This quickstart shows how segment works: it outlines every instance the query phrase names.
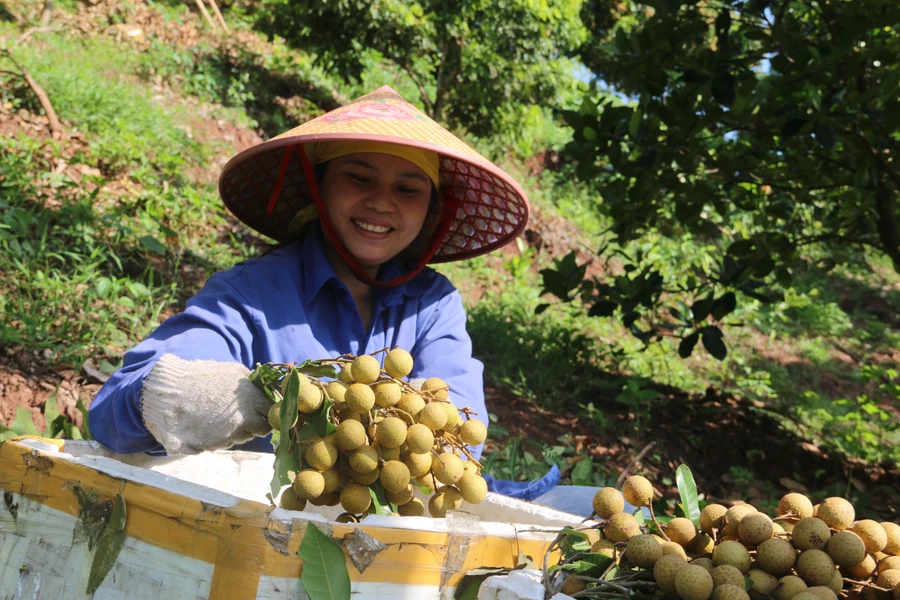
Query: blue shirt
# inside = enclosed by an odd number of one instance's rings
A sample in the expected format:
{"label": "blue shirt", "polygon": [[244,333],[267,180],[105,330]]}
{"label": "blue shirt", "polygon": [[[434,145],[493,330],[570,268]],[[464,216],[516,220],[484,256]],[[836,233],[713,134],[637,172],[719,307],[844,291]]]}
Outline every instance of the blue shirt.
{"label": "blue shirt", "polygon": [[[188,360],[203,359],[240,362],[251,370],[260,362],[286,363],[334,357],[347,353],[370,354],[385,348],[398,346],[411,352],[415,365],[410,377],[440,377],[450,385],[451,399],[458,407],[469,407],[488,425],[482,382],[483,365],[472,357],[471,341],[466,331],[466,317],[460,296],[447,278],[428,268],[405,284],[392,288],[374,289],[371,327],[366,331],[349,290],[337,276],[326,255],[322,233],[314,226],[304,239],[256,259],[246,261],[211,277],[199,293],[188,301],[185,311],[169,318],[146,339],[125,355],[123,367],[108,380],[90,406],[90,430],[95,439],[118,454],[163,450],[144,425],[140,409],[142,382],[161,355],[171,353]],[[400,265],[393,261],[382,266],[379,277],[386,281],[402,274]],[[263,437],[241,447],[261,451],[272,449]]]}

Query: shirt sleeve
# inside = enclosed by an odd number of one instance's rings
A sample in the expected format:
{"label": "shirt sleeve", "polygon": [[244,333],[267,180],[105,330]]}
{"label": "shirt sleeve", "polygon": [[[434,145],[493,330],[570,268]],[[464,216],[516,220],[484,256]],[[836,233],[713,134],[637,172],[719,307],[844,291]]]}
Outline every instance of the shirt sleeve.
{"label": "shirt sleeve", "polygon": [[[454,290],[437,302],[433,311],[418,334],[413,354],[414,369],[409,378],[439,377],[448,383],[450,390],[450,398],[458,408],[470,408],[477,418],[488,426],[489,422],[484,399],[483,382],[483,364],[472,356],[472,343],[466,329],[467,317],[458,291]],[[482,445],[472,451],[475,458],[481,457]]]}
{"label": "shirt sleeve", "polygon": [[172,353],[186,360],[207,359],[241,363],[253,369],[253,311],[244,297],[230,281],[232,271],[214,275],[199,293],[188,301],[185,311],[168,318],[150,336],[124,355],[122,368],[109,379],[92,402],[89,413],[90,434],[104,446],[117,453],[132,453],[148,451],[161,451],[162,447],[146,428],[141,413],[141,394],[144,379],[162,354]]}

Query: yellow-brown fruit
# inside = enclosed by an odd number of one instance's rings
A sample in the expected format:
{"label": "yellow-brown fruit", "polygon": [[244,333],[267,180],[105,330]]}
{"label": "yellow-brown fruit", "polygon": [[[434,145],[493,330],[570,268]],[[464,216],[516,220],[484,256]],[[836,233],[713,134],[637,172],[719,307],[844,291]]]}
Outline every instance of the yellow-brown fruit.
{"label": "yellow-brown fruit", "polygon": [[826,548],[827,553],[839,567],[849,568],[862,563],[866,556],[866,549],[863,540],[856,534],[848,530],[843,530],[833,535]]}
{"label": "yellow-brown fruit", "polygon": [[831,590],[835,593],[835,597],[841,594],[843,587],[843,577],[840,571],[836,570],[833,577],[831,584],[829,586]]}
{"label": "yellow-brown fruit", "polygon": [[[325,506],[334,500],[335,494],[326,492],[315,498],[310,499],[309,503],[315,506]],[[337,496],[339,497],[339,493]]]}
{"label": "yellow-brown fruit", "polygon": [[401,348],[395,348],[387,353],[384,360],[384,369],[390,377],[401,379],[409,375],[413,368],[413,359],[409,352]]}
{"label": "yellow-brown fruit", "polygon": [[356,413],[366,413],[374,407],[375,401],[375,396],[373,390],[367,385],[360,383],[352,383],[348,388],[345,394],[345,399],[344,403],[347,409]]}
{"label": "yellow-brown fruit", "polygon": [[720,504],[709,504],[701,510],[699,522],[702,530],[709,535],[712,535],[714,529],[721,529],[722,525],[722,520],[728,508]]}
{"label": "yellow-brown fruit", "polygon": [[293,487],[288,487],[283,491],[279,502],[281,507],[287,510],[294,510],[301,511],[305,509],[307,503],[306,499],[299,498],[292,488]]}
{"label": "yellow-brown fruit", "polygon": [[378,448],[379,454],[382,460],[386,461],[393,460],[400,460],[401,456],[401,447],[393,448],[386,448],[379,445]]}
{"label": "yellow-brown fruit", "polygon": [[355,381],[352,374],[352,364],[348,363],[342,366],[341,370],[338,375],[339,381],[349,385]]}
{"label": "yellow-brown fruit", "polygon": [[396,417],[387,417],[377,424],[375,437],[379,444],[386,448],[398,448],[406,441],[407,435],[407,426],[405,422]]}
{"label": "yellow-brown fruit", "polygon": [[326,383],[325,388],[325,395],[335,403],[343,403],[345,400],[345,396],[348,386],[348,385],[341,381],[337,380]]}
{"label": "yellow-brown fruit", "polygon": [[333,436],[329,436],[328,438],[322,439],[309,446],[305,453],[305,459],[307,464],[315,469],[322,471],[328,470],[336,463],[338,456],[338,450],[333,440]]}
{"label": "yellow-brown fruit", "polygon": [[411,477],[417,478],[422,476],[430,471],[432,464],[432,456],[428,453],[407,453],[402,456],[402,460],[409,469]]}
{"label": "yellow-brown fruit", "polygon": [[712,577],[708,571],[702,567],[694,565],[688,565],[677,573],[675,580],[676,593],[683,600],[706,600],[711,594],[713,590],[713,582]]}
{"label": "yellow-brown fruit", "polygon": [[399,506],[408,502],[413,498],[414,492],[412,484],[410,483],[403,489],[397,492],[386,491],[385,495],[388,502]]}
{"label": "yellow-brown fruit", "polygon": [[688,563],[683,559],[677,556],[671,555],[666,555],[657,560],[653,568],[654,579],[661,590],[668,595],[676,595],[675,581],[678,573],[683,569],[688,567]]}
{"label": "yellow-brown fruit", "polygon": [[365,427],[359,421],[353,420],[345,420],[338,425],[334,435],[335,444],[342,452],[351,452],[368,443]]}
{"label": "yellow-brown fruit", "polygon": [[429,452],[433,446],[435,439],[434,434],[430,428],[420,423],[416,423],[408,428],[406,436],[406,443],[408,450],[412,453],[421,454]]}
{"label": "yellow-brown fruit", "polygon": [[[271,428],[276,431],[280,431],[281,424],[280,413],[281,407],[281,403],[274,403],[270,408],[267,415],[268,421]],[[297,421],[295,418],[294,425]]]}
{"label": "yellow-brown fruit", "polygon": [[808,586],[802,579],[794,575],[786,575],[780,579],[778,585],[772,593],[773,600],[790,600],[797,594],[806,590]]}
{"label": "yellow-brown fruit", "polygon": [[416,418],[425,406],[425,401],[419,394],[412,392],[407,392],[402,394],[396,408],[404,411],[414,418]]}
{"label": "yellow-brown fruit", "polygon": [[777,522],[773,522],[773,531],[774,531],[773,535],[776,536],[780,534],[786,533],[784,529],[781,524]]}
{"label": "yellow-brown fruit", "polygon": [[786,540],[779,538],[770,538],[758,546],[756,559],[760,568],[773,575],[779,576],[788,573],[792,568],[796,559],[796,552],[793,546]]}
{"label": "yellow-brown fruit", "polygon": [[819,600],[837,600],[837,596],[833,590],[828,586],[811,586],[806,591],[813,594],[819,598]]}
{"label": "yellow-brown fruit", "polygon": [[684,547],[687,551],[694,555],[710,554],[714,549],[715,543],[712,537],[704,533],[699,533]]}
{"label": "yellow-brown fruit", "polygon": [[892,522],[880,522],[885,531],[887,536],[887,542],[882,551],[889,555],[900,555],[900,525]]}
{"label": "yellow-brown fruit", "polygon": [[750,569],[751,559],[749,552],[746,547],[739,542],[734,540],[727,540],[717,544],[713,554],[713,560],[716,565],[720,565],[727,564],[735,567],[743,573],[747,573]]}
{"label": "yellow-brown fruit", "polygon": [[606,538],[616,543],[627,542],[631,537],[640,534],[640,529],[636,519],[633,515],[623,512],[611,515],[605,527],[604,532]]}
{"label": "yellow-brown fruit", "polygon": [[350,469],[349,474],[350,478],[356,483],[366,486],[373,484],[380,478],[380,468],[376,468],[366,473],[360,473],[354,470]]}
{"label": "yellow-brown fruit", "polygon": [[560,589],[560,593],[570,596],[576,594],[585,590],[587,586],[586,580],[576,575],[570,575],[565,578]]}
{"label": "yellow-brown fruit", "polygon": [[813,516],[813,505],[809,498],[800,493],[792,492],[783,496],[779,502],[777,511],[779,516],[790,514],[796,515],[797,520]]}
{"label": "yellow-brown fruit", "polygon": [[433,377],[425,380],[419,390],[425,395],[439,401],[445,401],[449,396],[449,388],[447,383],[443,380],[437,377]]}
{"label": "yellow-brown fruit", "polygon": [[809,517],[800,520],[795,525],[791,533],[793,546],[800,550],[807,550],[814,549],[823,550],[826,548],[831,537],[831,533],[826,523],[817,517]]}
{"label": "yellow-brown fruit", "polygon": [[851,503],[844,498],[836,497],[831,497],[826,499],[819,505],[817,517],[823,521],[830,527],[840,530],[848,529],[855,519],[855,511]]}
{"label": "yellow-brown fruit", "polygon": [[402,462],[396,460],[386,461],[381,470],[380,480],[385,490],[391,492],[399,492],[406,489],[409,485],[410,481],[410,475],[408,467]]}
{"label": "yellow-brown fruit", "polygon": [[625,481],[622,488],[622,494],[627,502],[636,507],[640,507],[649,506],[654,496],[654,491],[650,481],[641,476],[630,476]]}
{"label": "yellow-brown fruit", "polygon": [[402,505],[398,506],[398,513],[402,516],[425,516],[425,507],[423,502],[417,498],[412,498],[410,501]]}
{"label": "yellow-brown fruit", "polygon": [[378,360],[370,355],[362,355],[355,358],[351,364],[351,370],[353,377],[358,383],[365,384],[371,384],[378,380],[381,374],[381,366]]}
{"label": "yellow-brown fruit", "polygon": [[397,383],[391,382],[382,382],[374,385],[373,390],[375,397],[375,404],[382,408],[390,408],[396,405],[399,401],[402,395],[402,389]]}
{"label": "yellow-brown fruit", "polygon": [[591,545],[591,552],[601,554],[613,559],[615,559],[615,543],[607,539],[599,539]]}
{"label": "yellow-brown fruit", "polygon": [[459,434],[462,440],[469,446],[476,446],[483,443],[486,439],[487,435],[487,429],[485,425],[482,421],[475,419],[471,419],[461,424]]}
{"label": "yellow-brown fruit", "polygon": [[750,597],[744,589],[743,585],[739,586],[732,584],[723,584],[723,585],[715,587],[711,596],[711,600],[749,600]]}
{"label": "yellow-brown fruit", "polygon": [[842,571],[850,577],[859,580],[867,579],[876,572],[877,564],[875,558],[871,555],[867,555],[861,563],[857,565],[842,569]]}
{"label": "yellow-brown fruit", "polygon": [[378,461],[379,457],[377,451],[373,446],[365,445],[352,452],[349,457],[349,463],[352,470],[358,473],[370,473],[378,467]]}
{"label": "yellow-brown fruit", "polygon": [[603,538],[602,533],[599,529],[591,528],[587,529],[579,529],[580,532],[585,535],[585,541],[590,545],[592,545]]}
{"label": "yellow-brown fruit", "polygon": [[900,556],[886,556],[877,561],[877,572],[880,573],[892,569],[900,569]]}
{"label": "yellow-brown fruit", "polygon": [[318,471],[314,469],[303,469],[295,478],[292,484],[292,488],[298,498],[305,500],[313,499],[319,496],[323,493],[325,483],[323,475]]}
{"label": "yellow-brown fruit", "polygon": [[458,434],[462,421],[458,410],[455,405],[449,402],[442,403],[447,414],[447,421],[443,427],[443,430],[450,433]]}
{"label": "yellow-brown fruit", "polygon": [[340,503],[346,512],[356,515],[361,514],[367,510],[371,504],[371,496],[368,488],[362,485],[354,483],[351,483],[346,485],[340,494]]}
{"label": "yellow-brown fruit", "polygon": [[796,570],[798,575],[810,586],[826,586],[831,583],[834,575],[834,571],[836,567],[834,562],[828,554],[822,550],[810,549],[802,552],[797,560]]}
{"label": "yellow-brown fruit", "polygon": [[479,475],[475,475],[465,471],[464,474],[456,484],[464,500],[471,504],[478,504],[484,500],[488,491],[487,481]]}
{"label": "yellow-brown fruit", "polygon": [[713,579],[714,587],[718,587],[725,584],[730,584],[738,586],[743,589],[745,581],[743,573],[735,567],[727,564],[715,566],[711,573]]}
{"label": "yellow-brown fruit", "polygon": [[474,461],[467,460],[463,461],[464,470],[469,473],[476,475],[480,475],[480,471],[478,465]]}
{"label": "yellow-brown fruit", "polygon": [[603,519],[608,519],[611,515],[624,511],[624,499],[621,493],[617,489],[610,487],[605,487],[595,493],[593,500],[593,510],[596,515]]}
{"label": "yellow-brown fruit", "polygon": [[772,575],[758,568],[751,568],[747,574],[752,582],[751,588],[748,592],[749,596],[755,600],[762,600],[769,597],[778,585],[778,579]]}
{"label": "yellow-brown fruit", "polygon": [[887,544],[887,533],[882,525],[875,521],[866,519],[855,522],[851,525],[850,530],[855,533],[863,540],[867,553],[872,554],[882,551]]}
{"label": "yellow-brown fruit", "polygon": [[627,543],[625,553],[631,563],[640,568],[650,569],[663,554],[659,543],[654,536],[647,534],[640,534],[630,538]]}
{"label": "yellow-brown fruit", "polygon": [[432,469],[437,480],[444,484],[450,485],[454,484],[460,480],[464,473],[462,462],[458,456],[449,452],[445,452],[433,458]]}
{"label": "yellow-brown fruit", "polygon": [[[430,472],[425,475],[418,477],[414,479],[415,483],[422,488],[428,491],[428,493],[433,493],[437,485],[436,480]],[[431,460],[429,456],[429,461]]]}
{"label": "yellow-brown fruit", "polygon": [[716,566],[711,557],[699,557],[691,560],[689,564],[691,564],[704,567],[711,573]]}
{"label": "yellow-brown fruit", "polygon": [[328,494],[336,491],[340,486],[341,480],[341,476],[338,468],[336,467],[323,471],[322,473],[324,481],[323,494]]}
{"label": "yellow-brown fruit", "polygon": [[462,498],[458,490],[452,486],[448,485],[444,485],[436,489],[434,495],[430,498],[428,506],[429,512],[433,518],[444,518],[449,511],[458,509],[461,504]]}
{"label": "yellow-brown fruit", "polygon": [[686,518],[679,517],[671,520],[664,527],[664,531],[670,540],[677,543],[685,548],[697,535],[697,531],[692,521]]}
{"label": "yellow-brown fruit", "polygon": [[359,521],[356,516],[346,512],[344,512],[336,517],[335,521],[339,523],[358,523]]}
{"label": "yellow-brown fruit", "polygon": [[749,514],[758,512],[756,508],[748,504],[739,504],[729,508],[726,512],[723,519],[724,523],[724,534],[735,540],[739,538],[739,524],[741,519]]}
{"label": "yellow-brown fruit", "polygon": [[441,429],[446,425],[447,419],[447,413],[441,403],[437,402],[430,402],[419,412],[418,419],[419,423],[423,424],[433,431],[437,431]]}
{"label": "yellow-brown fruit", "polygon": [[297,404],[299,413],[309,414],[315,412],[322,404],[324,396],[321,388],[316,385],[308,384],[300,388]]}
{"label": "yellow-brown fruit", "polygon": [[879,587],[891,590],[900,583],[900,570],[896,569],[889,569],[879,574],[875,583]]}
{"label": "yellow-brown fruit", "polygon": [[774,533],[774,528],[771,518],[762,513],[756,512],[744,516],[740,521],[738,531],[740,541],[749,546],[757,546],[766,540],[771,539]]}
{"label": "yellow-brown fruit", "polygon": [[807,589],[800,592],[791,598],[791,600],[821,600],[816,593],[811,592]]}
{"label": "yellow-brown fruit", "polygon": [[664,555],[675,555],[687,560],[687,554],[685,548],[679,544],[675,542],[671,541],[662,541],[660,544]]}

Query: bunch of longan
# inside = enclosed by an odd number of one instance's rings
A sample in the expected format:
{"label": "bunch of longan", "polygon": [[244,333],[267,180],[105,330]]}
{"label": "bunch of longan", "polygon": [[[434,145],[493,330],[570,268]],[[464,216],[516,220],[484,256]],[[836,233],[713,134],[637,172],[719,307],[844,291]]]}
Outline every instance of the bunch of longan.
{"label": "bunch of longan", "polygon": [[[426,379],[418,389],[404,380],[413,370],[413,359],[407,350],[395,348],[385,354],[383,369],[376,356],[366,355],[307,362],[317,368],[331,366],[340,368],[336,378],[328,382],[300,373],[297,397],[297,419],[290,428],[291,441],[296,444],[301,470],[291,474],[293,484],[281,493],[281,507],[302,511],[308,502],[319,506],[340,504],[345,512],[337,520],[356,521],[375,510],[373,490],[401,516],[425,516],[425,504],[414,495],[414,486],[430,495],[427,512],[433,517],[444,517],[448,511],[459,508],[463,500],[473,504],[483,501],[487,493],[487,483],[481,475],[481,466],[472,456],[468,448],[483,443],[487,435],[487,427],[467,409],[462,409],[465,419],[449,398],[449,386],[439,378]],[[317,418],[321,421],[323,414],[331,425],[325,436],[311,434],[307,424]],[[277,401],[269,410],[269,421],[275,432],[281,429],[281,402]],[[286,392],[290,366],[283,366],[286,373],[275,399],[280,400]]]}
{"label": "bunch of longan", "polygon": [[[602,520],[591,542],[590,552],[604,554],[617,561],[620,573],[626,573],[624,586],[643,586],[643,591],[683,600],[828,600],[859,597],[863,600],[900,600],[900,524],[856,519],[854,506],[844,498],[831,497],[814,506],[810,499],[800,493],[789,493],[780,500],[775,519],[747,504],[705,506],[699,514],[699,528],[688,518],[674,518],[660,526],[653,517],[654,533],[624,509],[624,501],[638,507],[652,507],[653,489],[648,479],[636,475],[625,480],[622,490],[602,488],[593,499],[594,514]],[[571,575],[560,585],[564,593],[586,592],[580,596],[589,597],[595,588],[599,597],[610,592],[602,581]]]}

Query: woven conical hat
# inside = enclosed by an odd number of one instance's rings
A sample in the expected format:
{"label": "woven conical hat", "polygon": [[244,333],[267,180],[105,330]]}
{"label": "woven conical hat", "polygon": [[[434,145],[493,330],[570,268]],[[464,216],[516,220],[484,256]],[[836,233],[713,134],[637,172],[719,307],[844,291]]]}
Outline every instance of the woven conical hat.
{"label": "woven conical hat", "polygon": [[[313,204],[298,148],[320,142],[358,140],[393,143],[435,151],[440,157],[440,191],[442,199],[455,209],[450,223],[430,262],[444,262],[477,256],[503,246],[523,230],[529,214],[529,205],[524,191],[511,177],[408,102],[387,85],[336,109],[263,143],[243,151],[227,163],[219,179],[219,190],[225,204],[234,215],[253,229],[278,241],[288,241],[294,237],[289,230],[290,221],[302,209]],[[430,236],[431,232],[423,230],[422,238]]]}

